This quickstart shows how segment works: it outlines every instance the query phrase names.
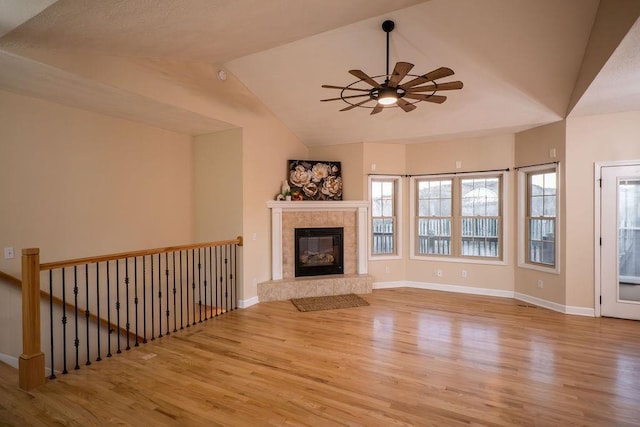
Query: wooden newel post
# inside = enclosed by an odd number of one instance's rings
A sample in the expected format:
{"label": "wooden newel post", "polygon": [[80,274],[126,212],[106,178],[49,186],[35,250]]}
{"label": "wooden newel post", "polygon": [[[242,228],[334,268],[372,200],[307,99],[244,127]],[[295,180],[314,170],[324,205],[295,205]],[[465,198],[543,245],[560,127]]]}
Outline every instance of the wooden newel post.
{"label": "wooden newel post", "polygon": [[45,380],[45,359],[44,354],[41,350],[40,319],[40,274],[39,249],[35,248],[22,249],[22,324],[23,352],[19,359],[19,385],[21,389],[29,390],[44,384]]}

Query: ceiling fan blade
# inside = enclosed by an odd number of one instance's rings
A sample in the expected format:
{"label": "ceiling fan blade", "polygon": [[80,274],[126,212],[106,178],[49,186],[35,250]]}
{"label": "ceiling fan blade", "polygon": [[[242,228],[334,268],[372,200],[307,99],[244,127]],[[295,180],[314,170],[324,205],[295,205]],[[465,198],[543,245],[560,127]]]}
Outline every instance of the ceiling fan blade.
{"label": "ceiling fan blade", "polygon": [[407,98],[436,103],[440,104],[444,102],[447,98],[446,96],[436,95],[429,95],[414,93],[408,93],[403,97]]}
{"label": "ceiling fan blade", "polygon": [[373,109],[371,113],[370,113],[371,115],[376,114],[382,111],[385,108],[380,104],[378,103]]}
{"label": "ceiling fan blade", "polygon": [[347,111],[360,106],[361,105],[365,104],[367,102],[371,101],[371,99],[367,99],[358,103],[350,105],[338,111]]}
{"label": "ceiling fan blade", "polygon": [[350,70],[349,73],[360,79],[364,81],[375,88],[379,88],[382,86],[374,80],[369,76],[367,74],[360,70]]}
{"label": "ceiling fan blade", "polygon": [[407,89],[407,92],[425,92],[429,91],[452,90],[463,89],[463,83],[460,81],[452,81],[454,82],[439,83],[435,83],[431,85],[423,86],[412,87]]}
{"label": "ceiling fan blade", "polygon": [[322,99],[321,102],[331,101],[347,99],[353,98],[364,97],[370,97],[370,95],[368,94],[363,94],[361,95],[354,95],[341,97],[325,99]]}
{"label": "ceiling fan blade", "polygon": [[370,89],[363,89],[359,88],[345,87],[330,85],[322,85],[323,88],[335,89],[348,90],[358,91],[365,92],[370,92]]}
{"label": "ceiling fan blade", "polygon": [[394,88],[396,87],[414,66],[415,65],[405,62],[397,62],[395,66],[392,74],[389,81],[388,86]]}
{"label": "ceiling fan blade", "polygon": [[406,112],[409,112],[416,109],[417,107],[411,103],[409,103],[403,99],[401,98],[397,100],[397,105],[401,108]]}
{"label": "ceiling fan blade", "polygon": [[426,82],[453,75],[455,73],[449,68],[445,67],[441,67],[437,69],[416,78],[399,86],[406,90],[406,89]]}

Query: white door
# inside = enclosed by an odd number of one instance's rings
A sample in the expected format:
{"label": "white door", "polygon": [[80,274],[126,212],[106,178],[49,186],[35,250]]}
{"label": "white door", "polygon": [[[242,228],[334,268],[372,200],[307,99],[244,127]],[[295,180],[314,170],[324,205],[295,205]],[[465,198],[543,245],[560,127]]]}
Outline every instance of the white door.
{"label": "white door", "polygon": [[603,316],[640,320],[640,164],[628,166],[604,166],[601,170],[602,185],[601,196],[601,293],[602,297],[601,312]]}

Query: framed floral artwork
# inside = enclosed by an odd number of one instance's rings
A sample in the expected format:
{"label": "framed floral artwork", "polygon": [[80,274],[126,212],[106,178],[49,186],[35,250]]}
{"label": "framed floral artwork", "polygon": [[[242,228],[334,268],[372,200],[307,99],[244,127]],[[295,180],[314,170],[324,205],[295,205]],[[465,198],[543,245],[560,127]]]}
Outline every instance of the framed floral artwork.
{"label": "framed floral artwork", "polygon": [[340,162],[326,161],[302,160],[288,160],[288,179],[291,190],[293,200],[342,200],[342,194],[343,184],[341,174],[341,166]]}

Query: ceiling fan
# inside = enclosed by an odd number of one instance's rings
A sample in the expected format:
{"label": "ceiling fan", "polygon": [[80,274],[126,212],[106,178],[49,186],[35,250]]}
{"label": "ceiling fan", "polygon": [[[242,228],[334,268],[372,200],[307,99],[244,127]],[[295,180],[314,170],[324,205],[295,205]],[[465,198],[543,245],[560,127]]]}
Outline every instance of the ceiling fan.
{"label": "ceiling fan", "polygon": [[[441,67],[422,75],[408,74],[415,65],[405,62],[397,62],[391,74],[389,74],[389,34],[395,27],[395,22],[386,19],[381,25],[386,34],[386,74],[371,77],[361,70],[350,70],[349,73],[360,79],[346,86],[322,85],[323,88],[342,90],[339,97],[334,98],[322,99],[321,102],[341,100],[350,105],[339,111],[346,111],[359,107],[372,109],[371,114],[377,114],[385,108],[399,107],[407,113],[417,108],[414,104],[423,101],[441,104],[446,100],[446,96],[437,95],[437,91],[454,90],[461,89],[464,84],[460,81],[437,83],[436,80],[450,76],[455,73],[448,67]],[[414,78],[404,83],[400,83],[408,76]],[[361,83],[365,83],[372,88],[362,87]],[[367,98],[362,100],[358,98]],[[376,104],[368,104],[372,102]]]}

